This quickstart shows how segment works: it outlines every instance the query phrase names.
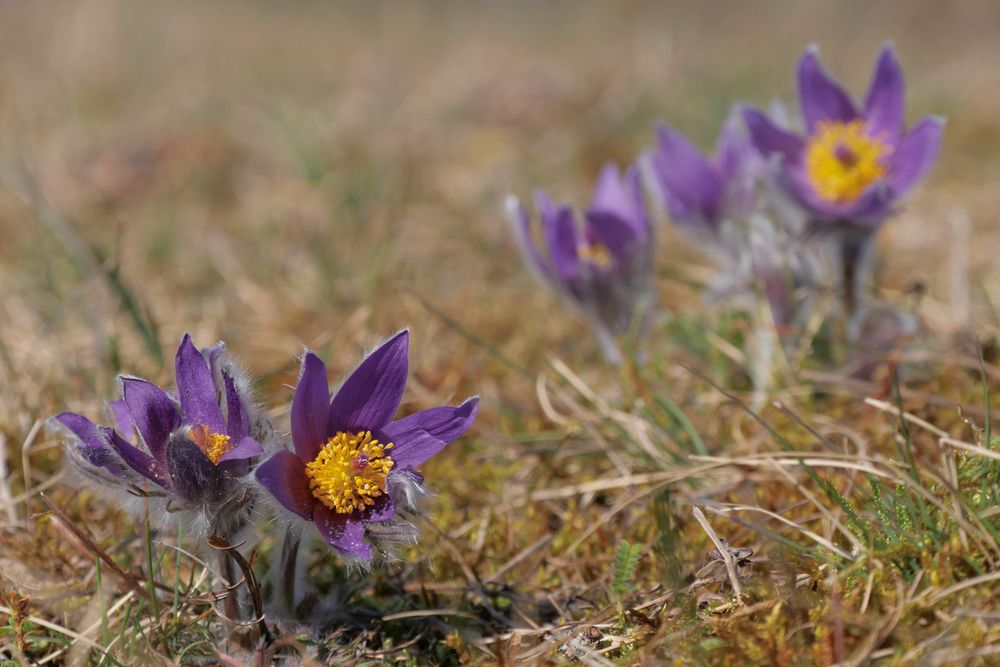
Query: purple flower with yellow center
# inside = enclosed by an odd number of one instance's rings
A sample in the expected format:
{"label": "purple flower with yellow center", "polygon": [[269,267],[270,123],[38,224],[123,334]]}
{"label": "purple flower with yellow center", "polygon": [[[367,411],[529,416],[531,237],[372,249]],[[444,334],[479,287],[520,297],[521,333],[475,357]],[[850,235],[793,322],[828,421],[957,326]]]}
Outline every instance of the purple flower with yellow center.
{"label": "purple flower with yellow center", "polygon": [[649,297],[652,267],[652,228],[642,197],[637,167],[630,167],[623,176],[614,165],[608,164],[602,170],[592,202],[580,222],[571,206],[556,204],[542,190],[535,193],[535,203],[540,221],[542,245],[537,244],[533,236],[533,222],[526,209],[515,196],[508,197],[507,210],[517,240],[527,264],[543,281],[581,311],[591,323],[606,355],[612,362],[621,362],[614,336],[622,334],[641,324]]}
{"label": "purple flower with yellow center", "polygon": [[717,236],[723,222],[744,220],[754,213],[756,206],[755,181],[760,170],[761,160],[749,139],[741,118],[734,113],[724,124],[718,135],[714,154],[710,157],[705,155],[686,137],[667,124],[661,122],[657,128],[657,144],[651,156],[652,173],[664,204],[674,222],[702,236]]}
{"label": "purple flower with yellow center", "polygon": [[763,111],[748,107],[742,112],[755,146],[766,157],[777,156],[780,167],[780,184],[818,221],[831,222],[846,221],[861,225],[874,225],[885,219],[902,196],[909,192],[927,172],[937,157],[944,121],[935,117],[924,118],[907,131],[904,126],[904,85],[902,72],[893,47],[887,44],[880,53],[863,107],[859,108],[847,93],[820,65],[817,48],[811,46],[801,58],[798,69],[799,99],[806,132],[804,137],[779,128]]}
{"label": "purple flower with yellow center", "polygon": [[780,128],[759,109],[744,108],[744,118],[757,150],[776,161],[776,182],[810,215],[812,230],[834,234],[847,313],[853,313],[864,296],[863,289],[868,278],[873,236],[882,223],[894,211],[900,199],[917,184],[933,164],[938,153],[944,122],[940,118],[928,116],[909,129],[904,126],[904,86],[902,72],[892,45],[885,46],[878,58],[863,108],[858,107],[840,85],[821,68],[816,48],[807,49],[798,66],[798,92],[805,129],[805,137]]}
{"label": "purple flower with yellow center", "polygon": [[380,538],[393,535],[393,527],[401,525],[400,512],[414,510],[413,493],[419,492],[422,478],[417,468],[467,431],[477,416],[478,398],[467,399],[461,406],[428,408],[398,420],[392,420],[402,400],[408,373],[408,332],[403,330],[368,355],[331,398],[325,365],[312,351],[305,354],[291,409],[291,434],[294,451],[279,451],[255,469],[256,479],[286,508],[302,519],[313,522],[325,541],[344,555],[364,562],[372,558],[370,539],[380,546]]}
{"label": "purple flower with yellow center", "polygon": [[176,394],[172,395],[147,380],[125,376],[120,377],[123,398],[108,405],[116,427],[97,426],[82,415],[66,412],[55,417],[54,422],[69,434],[71,459],[84,474],[99,483],[129,487],[146,495],[167,497],[169,509],[179,509],[177,502],[184,506],[226,502],[235,486],[233,480],[249,474],[250,460],[265,452],[254,432],[261,434],[265,420],[256,414],[244,379],[228,358],[223,343],[201,352],[194,346],[190,335],[184,335],[175,358]]}

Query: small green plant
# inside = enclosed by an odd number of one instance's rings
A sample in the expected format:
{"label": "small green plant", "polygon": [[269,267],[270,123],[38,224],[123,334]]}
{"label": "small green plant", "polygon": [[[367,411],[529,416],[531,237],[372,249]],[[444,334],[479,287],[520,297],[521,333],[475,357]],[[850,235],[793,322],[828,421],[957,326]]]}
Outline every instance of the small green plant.
{"label": "small green plant", "polygon": [[632,544],[625,539],[616,547],[612,585],[612,592],[620,606],[624,597],[633,591],[636,570],[642,555],[640,544]]}

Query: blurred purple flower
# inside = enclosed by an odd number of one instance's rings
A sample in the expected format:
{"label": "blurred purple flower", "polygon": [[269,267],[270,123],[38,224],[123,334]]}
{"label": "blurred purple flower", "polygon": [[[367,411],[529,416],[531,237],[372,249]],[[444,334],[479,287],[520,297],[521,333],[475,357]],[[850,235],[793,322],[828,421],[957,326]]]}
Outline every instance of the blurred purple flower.
{"label": "blurred purple flower", "polygon": [[683,135],[665,123],[660,123],[657,128],[657,146],[653,149],[651,161],[652,172],[664,204],[674,222],[700,234],[718,235],[720,223],[729,220],[744,220],[755,211],[755,180],[760,170],[761,160],[750,140],[740,117],[733,112],[723,126],[717,138],[715,154],[708,158]]}
{"label": "blurred purple flower", "polygon": [[758,108],[746,107],[742,115],[756,147],[764,157],[776,156],[778,161],[778,183],[818,222],[846,222],[856,225],[875,226],[891,214],[896,203],[918,183],[936,160],[944,122],[936,117],[924,118],[908,131],[904,127],[904,90],[903,75],[892,45],[886,45],[879,55],[863,108],[859,108],[845,91],[821,66],[817,49],[811,46],[800,59],[798,70],[799,99],[806,130],[804,137],[782,129]]}
{"label": "blurred purple flower", "polygon": [[404,393],[408,370],[408,332],[403,330],[366,357],[331,399],[325,365],[312,351],[305,354],[291,409],[291,433],[294,451],[279,451],[255,469],[256,479],[286,508],[302,519],[313,522],[326,542],[345,556],[368,562],[373,555],[367,537],[374,541],[407,532],[398,519],[400,510],[414,510],[412,493],[420,491],[421,476],[415,469],[465,433],[477,417],[478,398],[470,398],[458,407],[435,407],[392,421]]}
{"label": "blurred purple flower", "polygon": [[249,473],[249,460],[264,453],[263,448],[253,432],[260,430],[260,420],[253,418],[246,384],[229,360],[223,344],[200,352],[186,333],[180,344],[175,363],[177,387],[176,398],[147,380],[124,376],[120,377],[123,398],[108,404],[115,427],[98,426],[79,414],[65,412],[53,418],[54,423],[70,436],[70,458],[83,474],[102,485],[131,487],[135,491],[168,498],[168,510],[180,509],[173,502],[186,506],[221,503],[233,496],[233,480]]}
{"label": "blurred purple flower", "polygon": [[637,167],[630,167],[623,177],[616,166],[609,164],[602,169],[593,199],[580,224],[571,206],[555,204],[542,190],[535,193],[535,203],[540,221],[543,251],[533,238],[533,224],[528,212],[516,197],[508,197],[507,208],[516,239],[529,266],[543,281],[584,313],[594,327],[606,355],[613,361],[621,361],[613,336],[624,333],[641,322],[644,314],[643,300],[648,298],[651,287],[652,259],[652,226],[643,202]]}

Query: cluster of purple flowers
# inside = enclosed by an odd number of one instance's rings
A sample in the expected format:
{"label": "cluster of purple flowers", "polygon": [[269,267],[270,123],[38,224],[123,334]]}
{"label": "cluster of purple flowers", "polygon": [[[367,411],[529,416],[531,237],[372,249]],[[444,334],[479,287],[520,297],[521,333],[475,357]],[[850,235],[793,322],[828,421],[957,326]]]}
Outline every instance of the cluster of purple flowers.
{"label": "cluster of purple flowers", "polygon": [[527,263],[542,279],[589,319],[611,361],[620,361],[616,346],[608,342],[645,320],[652,305],[653,231],[644,193],[715,260],[722,270],[712,293],[754,290],[764,295],[779,331],[786,331],[802,319],[809,292],[823,280],[815,240],[833,241],[833,286],[843,297],[843,312],[853,319],[863,315],[872,243],[875,233],[935,162],[944,123],[940,118],[925,118],[908,130],[904,124],[904,88],[902,72],[891,44],[881,51],[862,109],[822,67],[814,46],[805,51],[798,65],[798,88],[803,130],[797,133],[760,109],[738,104],[721,130],[714,155],[708,157],[676,130],[662,123],[656,130],[657,145],[638,159],[622,180],[612,165],[603,170],[591,208],[585,212],[583,225],[578,224],[570,207],[554,205],[543,193],[535,195],[544,252],[534,240],[528,212],[514,197],[507,208]]}
{"label": "cluster of purple flowers", "polygon": [[367,563],[376,555],[390,556],[393,542],[416,540],[416,530],[406,517],[417,510],[416,501],[424,492],[420,466],[466,432],[476,419],[478,399],[473,397],[457,407],[435,407],[394,420],[407,382],[409,334],[402,330],[367,356],[331,398],[325,365],[314,353],[306,351],[291,408],[290,443],[272,427],[269,417],[251,397],[249,379],[233,364],[223,344],[199,351],[188,334],[183,337],[175,358],[176,389],[171,393],[137,377],[120,377],[122,398],[108,404],[112,426],[98,426],[82,415],[66,412],[53,417],[53,425],[66,435],[68,456],[81,475],[137,513],[149,511],[156,521],[175,515],[188,533],[220,538],[230,543],[274,512],[262,511],[272,506],[285,521],[314,524],[323,540],[353,562]]}

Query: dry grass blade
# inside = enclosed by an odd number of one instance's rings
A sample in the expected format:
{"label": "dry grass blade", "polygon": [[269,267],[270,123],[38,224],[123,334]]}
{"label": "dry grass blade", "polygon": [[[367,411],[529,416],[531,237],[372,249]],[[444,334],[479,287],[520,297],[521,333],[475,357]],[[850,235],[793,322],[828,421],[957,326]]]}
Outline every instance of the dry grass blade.
{"label": "dry grass blade", "polygon": [[140,578],[125,571],[102,549],[96,544],[84,530],[76,525],[46,494],[42,493],[41,497],[52,514],[56,526],[65,534],[71,538],[71,542],[89,559],[96,557],[109,568],[110,572],[133,592],[143,599],[150,600],[150,593],[142,585]]}
{"label": "dry grass blade", "polygon": [[731,586],[734,593],[736,604],[741,606],[742,602],[742,586],[740,583],[736,567],[736,561],[727,545],[721,540],[707,520],[703,512],[698,507],[694,507],[692,511],[695,518],[712,541],[724,562]]}

